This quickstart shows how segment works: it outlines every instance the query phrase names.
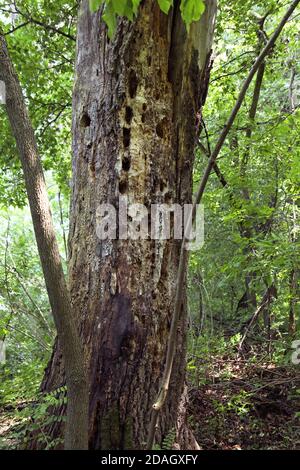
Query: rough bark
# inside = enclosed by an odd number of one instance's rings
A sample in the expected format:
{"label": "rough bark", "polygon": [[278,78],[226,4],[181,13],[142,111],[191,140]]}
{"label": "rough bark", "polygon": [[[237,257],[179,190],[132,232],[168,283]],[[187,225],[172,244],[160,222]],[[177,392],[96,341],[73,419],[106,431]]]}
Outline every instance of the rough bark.
{"label": "rough bark", "polygon": [[[165,360],[167,342],[173,308],[180,242],[175,240],[114,240],[100,241],[96,235],[96,210],[100,203],[111,203],[117,207],[119,195],[126,195],[131,203],[141,203],[148,207],[154,203],[191,203],[193,157],[199,122],[199,113],[206,97],[209,71],[211,45],[216,4],[214,0],[208,1],[206,11],[200,22],[193,24],[188,34],[181,18],[178,1],[169,15],[163,15],[155,0],[147,0],[142,3],[137,19],[132,23],[120,18],[114,40],[107,39],[106,27],[101,20],[101,12],[91,15],[85,0],[79,16],[76,73],[74,93],[73,146],[73,182],[70,230],[70,290],[88,361],[91,392],[90,403],[90,449],[118,449],[141,448],[145,446],[153,402],[158,391]],[[179,402],[184,387],[185,369],[186,302],[184,289],[175,366],[172,375],[169,395],[160,418],[158,440],[162,439],[176,424]],[[43,383],[43,389],[53,388],[63,383],[63,371],[60,356],[60,347],[56,346]]]}
{"label": "rough bark", "polygon": [[0,31],[0,80],[4,81],[6,88],[6,107],[9,119],[19,152],[23,170],[25,182],[39,254],[49,298],[55,323],[62,348],[65,365],[68,401],[66,432],[65,437],[65,449],[86,449],[88,442],[88,387],[79,334],[76,328],[69,294],[64,275],[54,228],[51,213],[42,167],[35,139],[34,131],[32,127],[18,78],[11,62],[5,40]]}

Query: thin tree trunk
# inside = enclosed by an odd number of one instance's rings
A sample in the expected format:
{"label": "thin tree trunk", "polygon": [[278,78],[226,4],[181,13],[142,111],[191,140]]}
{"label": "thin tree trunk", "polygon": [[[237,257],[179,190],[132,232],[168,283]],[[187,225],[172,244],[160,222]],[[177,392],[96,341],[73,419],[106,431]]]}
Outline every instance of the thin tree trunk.
{"label": "thin tree trunk", "polygon": [[271,285],[271,286],[267,288],[264,294],[261,302],[256,310],[248,322],[245,331],[241,340],[238,347],[238,352],[240,353],[242,351],[242,347],[245,340],[250,329],[257,319],[260,313],[264,311],[266,308],[269,309],[272,302],[277,296],[277,292],[276,288],[274,284]]}
{"label": "thin tree trunk", "polygon": [[298,302],[297,295],[297,271],[293,268],[290,273],[289,280],[289,297],[290,295],[289,304],[289,324],[288,329],[289,333],[291,336],[295,335],[296,329],[296,316],[295,314],[296,310],[296,306]]}
{"label": "thin tree trunk", "polygon": [[[101,19],[101,12],[92,15],[85,0],[79,18],[78,31],[76,77],[73,106],[73,186],[70,229],[70,289],[88,360],[91,392],[90,409],[90,449],[125,449],[145,447],[153,402],[158,391],[162,375],[173,308],[180,244],[177,240],[99,240],[96,235],[96,211],[100,203],[110,203],[116,206],[120,195],[128,197],[129,203],[141,203],[149,207],[155,203],[191,203],[193,158],[198,126],[198,115],[206,97],[215,9],[215,1],[208,1],[206,11],[200,22],[192,25],[188,35],[181,18],[178,0],[170,15],[164,15],[160,10],[156,0],[148,0],[142,3],[137,19],[131,23],[120,18],[113,41],[107,38],[106,28]],[[170,393],[161,415],[157,437],[158,442],[176,426],[178,409],[185,378],[186,295],[184,282],[181,303],[181,319],[178,334],[177,354],[171,380]],[[56,347],[43,384],[44,389],[55,387],[64,382],[59,347]]]}
{"label": "thin tree trunk", "polygon": [[[299,303],[298,292],[298,283],[299,271],[298,264],[297,260],[290,272],[289,279],[289,313],[288,330],[290,335],[294,337],[296,330],[296,307]],[[296,204],[295,200],[292,200],[292,225],[291,229],[290,240],[292,244],[296,244],[298,240],[297,239],[297,217]],[[295,104],[294,83],[296,75],[295,68],[293,67],[291,72],[291,76],[289,89],[290,111],[292,114],[295,110]]]}
{"label": "thin tree trunk", "polygon": [[36,239],[50,303],[63,353],[66,375],[68,403],[65,445],[65,449],[87,449],[88,390],[81,344],[74,320],[73,311],[71,307],[70,298],[64,275],[54,229],[44,177],[33,130],[17,76],[10,59],[6,43],[4,38],[0,33],[0,78],[6,85],[6,107],[12,130],[16,140],[21,160]]}

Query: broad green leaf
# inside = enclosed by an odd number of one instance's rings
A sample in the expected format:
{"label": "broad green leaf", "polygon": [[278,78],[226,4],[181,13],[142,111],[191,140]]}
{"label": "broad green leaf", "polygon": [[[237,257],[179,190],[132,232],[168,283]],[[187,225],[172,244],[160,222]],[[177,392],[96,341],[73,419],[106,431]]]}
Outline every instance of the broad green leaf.
{"label": "broad green leaf", "polygon": [[130,1],[126,0],[111,0],[112,6],[115,13],[120,16],[127,16],[127,15],[130,11]]}
{"label": "broad green leaf", "polygon": [[89,2],[90,8],[92,12],[96,12],[99,8],[101,4],[102,4],[104,0],[89,0]]}
{"label": "broad green leaf", "polygon": [[203,13],[205,9],[205,5],[203,0],[182,0],[181,3],[180,8],[183,20],[188,27],[193,21],[198,21]]}
{"label": "broad green leaf", "polygon": [[138,9],[138,8],[141,2],[141,0],[131,0],[132,2],[132,8],[133,12],[136,16]]}
{"label": "broad green leaf", "polygon": [[117,16],[123,16],[127,17],[131,22],[137,13],[139,5],[141,2],[141,0],[90,0],[90,6],[92,11],[96,11],[103,2],[105,2],[105,10],[102,18],[108,26],[108,34],[111,39],[115,31],[116,27],[117,20]]}
{"label": "broad green leaf", "polygon": [[173,4],[173,0],[157,0],[160,8],[166,15],[168,13],[170,8]]}
{"label": "broad green leaf", "polygon": [[116,14],[112,5],[112,3],[107,3],[105,9],[105,11],[103,15],[103,19],[105,22],[108,28],[108,35],[111,39],[115,31],[117,23],[116,16]]}

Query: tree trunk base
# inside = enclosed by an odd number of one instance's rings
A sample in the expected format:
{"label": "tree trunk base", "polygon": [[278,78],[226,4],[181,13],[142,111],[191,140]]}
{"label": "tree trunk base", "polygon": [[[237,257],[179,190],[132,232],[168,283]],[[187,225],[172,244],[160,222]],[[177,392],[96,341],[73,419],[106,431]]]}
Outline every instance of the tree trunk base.
{"label": "tree trunk base", "polygon": [[198,443],[192,431],[189,427],[188,422],[188,417],[187,413],[188,407],[188,389],[187,385],[185,385],[179,405],[177,418],[176,423],[176,441],[173,446],[173,450],[202,450]]}

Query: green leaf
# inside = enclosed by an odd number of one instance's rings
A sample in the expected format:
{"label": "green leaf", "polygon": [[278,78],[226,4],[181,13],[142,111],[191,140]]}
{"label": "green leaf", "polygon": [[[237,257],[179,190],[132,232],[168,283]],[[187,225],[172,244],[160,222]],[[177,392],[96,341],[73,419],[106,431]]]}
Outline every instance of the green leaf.
{"label": "green leaf", "polygon": [[108,35],[111,39],[115,31],[117,23],[116,16],[113,6],[111,2],[110,2],[106,4],[105,11],[103,15],[103,19],[105,22],[108,28]]}
{"label": "green leaf", "polygon": [[[127,18],[131,21],[133,21],[134,15],[136,15],[138,10],[139,5],[141,1],[142,0],[125,0],[124,4],[122,8],[122,13],[118,13],[118,12],[115,7],[115,9],[116,13],[122,16],[128,17]],[[114,2],[118,3],[121,1],[119,0],[114,0]],[[121,10],[120,6],[119,8],[119,12]]]}
{"label": "green leaf", "polygon": [[173,4],[173,0],[157,0],[160,8],[165,14],[168,14],[170,8]]}
{"label": "green leaf", "polygon": [[180,10],[181,10],[182,17],[186,25],[188,26],[194,21],[198,21],[205,10],[205,5],[203,0],[181,0]]}
{"label": "green leaf", "polygon": [[132,9],[134,14],[136,15],[138,10],[138,8],[141,2],[141,0],[131,0],[132,4]]}
{"label": "green leaf", "polygon": [[[92,12],[96,12],[102,3],[105,3],[105,8],[104,13],[102,17],[108,27],[108,35],[111,39],[114,33],[116,28],[117,20],[116,16],[126,16],[131,22],[135,14],[136,16],[141,0],[89,0],[90,8]],[[172,0],[163,0],[165,4],[167,2],[172,3]]]}
{"label": "green leaf", "polygon": [[112,6],[115,13],[120,16],[127,16],[127,15],[130,11],[130,6],[127,4],[131,3],[126,0],[111,0]]}
{"label": "green leaf", "polygon": [[103,0],[89,0],[89,3],[90,9],[92,12],[96,12],[99,8],[100,6],[103,2]]}

